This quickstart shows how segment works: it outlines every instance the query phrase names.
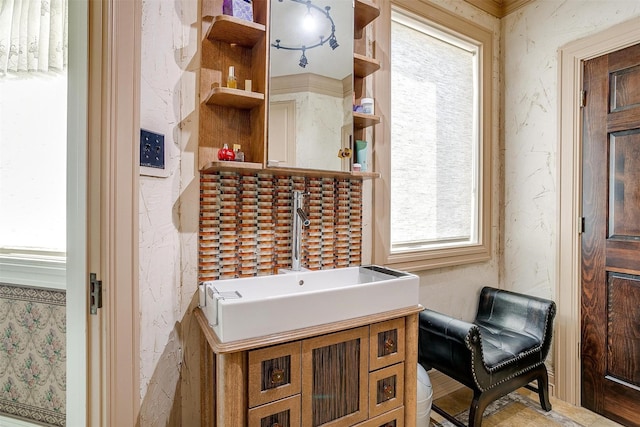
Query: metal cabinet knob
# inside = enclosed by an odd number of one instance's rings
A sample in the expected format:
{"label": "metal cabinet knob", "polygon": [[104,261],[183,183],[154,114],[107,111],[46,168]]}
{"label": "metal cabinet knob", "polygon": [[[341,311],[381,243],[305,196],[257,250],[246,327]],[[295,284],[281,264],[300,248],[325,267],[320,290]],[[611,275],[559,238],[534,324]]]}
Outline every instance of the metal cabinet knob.
{"label": "metal cabinet knob", "polygon": [[271,380],[272,384],[279,384],[283,382],[284,382],[285,377],[284,373],[285,373],[283,369],[273,369],[271,375]]}

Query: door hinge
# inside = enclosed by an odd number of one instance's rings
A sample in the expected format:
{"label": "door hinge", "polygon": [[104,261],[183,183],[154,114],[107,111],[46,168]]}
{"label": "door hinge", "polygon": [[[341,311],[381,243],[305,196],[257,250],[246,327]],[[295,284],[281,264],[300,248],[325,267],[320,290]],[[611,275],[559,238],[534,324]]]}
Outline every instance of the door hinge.
{"label": "door hinge", "polygon": [[97,275],[94,273],[90,273],[90,315],[97,315],[97,309],[102,307],[102,281],[97,279]]}
{"label": "door hinge", "polygon": [[582,90],[581,89],[580,96],[580,107],[582,108],[586,106],[586,91]]}
{"label": "door hinge", "polygon": [[578,233],[581,234],[585,232],[585,217],[580,217],[579,220],[579,228]]}

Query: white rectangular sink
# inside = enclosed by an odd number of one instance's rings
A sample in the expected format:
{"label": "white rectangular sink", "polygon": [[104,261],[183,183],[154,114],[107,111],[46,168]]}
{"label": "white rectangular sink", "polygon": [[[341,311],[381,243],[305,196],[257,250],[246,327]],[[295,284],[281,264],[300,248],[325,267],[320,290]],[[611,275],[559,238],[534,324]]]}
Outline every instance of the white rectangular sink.
{"label": "white rectangular sink", "polygon": [[217,336],[222,343],[279,333],[418,305],[419,280],[416,275],[376,266],[362,266],[328,270],[292,272],[276,275],[203,282],[199,286],[200,306]]}

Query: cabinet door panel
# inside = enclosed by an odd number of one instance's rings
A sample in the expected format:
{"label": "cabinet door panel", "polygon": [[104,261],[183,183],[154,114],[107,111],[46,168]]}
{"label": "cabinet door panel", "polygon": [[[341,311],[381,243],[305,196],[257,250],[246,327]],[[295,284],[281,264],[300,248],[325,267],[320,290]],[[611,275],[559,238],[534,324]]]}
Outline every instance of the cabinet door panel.
{"label": "cabinet door panel", "polygon": [[404,401],[404,363],[400,363],[371,373],[369,381],[369,416],[374,417],[395,408],[403,405]]}
{"label": "cabinet door panel", "polygon": [[324,426],[329,427],[350,426],[366,419],[368,412],[367,392],[368,388],[368,367],[369,327],[358,328],[310,339],[303,341],[303,393],[302,410],[303,426],[308,427]]}
{"label": "cabinet door panel", "polygon": [[249,407],[253,407],[300,393],[301,387],[301,377],[300,373],[301,365],[300,357],[301,344],[299,341],[251,351],[248,356],[249,370]]}

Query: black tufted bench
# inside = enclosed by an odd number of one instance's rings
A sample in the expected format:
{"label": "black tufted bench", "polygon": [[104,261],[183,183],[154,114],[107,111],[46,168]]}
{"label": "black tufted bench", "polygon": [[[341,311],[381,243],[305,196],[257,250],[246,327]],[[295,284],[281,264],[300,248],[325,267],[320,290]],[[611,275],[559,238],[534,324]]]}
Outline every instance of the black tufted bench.
{"label": "black tufted bench", "polygon": [[[419,363],[427,370],[434,368],[472,389],[474,394],[469,413],[469,427],[481,427],[483,411],[493,401],[523,386],[538,392],[541,406],[546,411],[551,410],[548,391],[548,377],[544,361],[551,346],[552,325],[555,314],[555,303],[546,299],[485,287],[481,291],[476,318],[471,324],[428,309],[421,312],[419,316]],[[465,426],[434,404],[433,410],[459,426]],[[528,384],[537,379],[537,389]]]}

